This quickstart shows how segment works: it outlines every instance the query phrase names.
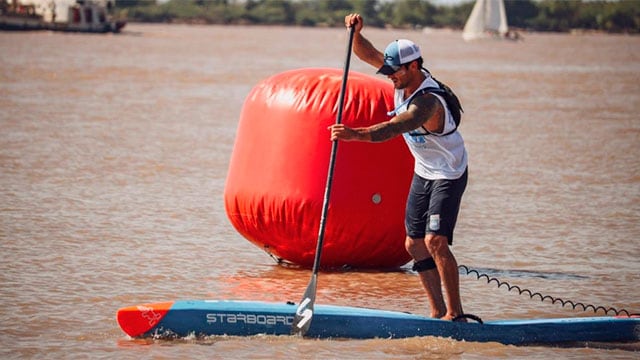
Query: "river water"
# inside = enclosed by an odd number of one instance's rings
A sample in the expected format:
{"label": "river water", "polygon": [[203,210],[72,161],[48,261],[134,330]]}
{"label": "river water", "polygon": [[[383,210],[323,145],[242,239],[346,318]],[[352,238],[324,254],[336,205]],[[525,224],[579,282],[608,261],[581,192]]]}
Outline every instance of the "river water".
{"label": "river water", "polygon": [[[239,299],[298,302],[309,280],[310,271],[278,266],[267,254],[241,237],[227,221],[223,203],[224,185],[239,116],[245,97],[260,80],[281,72],[305,67],[343,67],[347,32],[343,29],[158,25],[129,24],[122,35],[95,35],[36,32],[0,32],[0,310],[0,355],[4,358],[42,358],[337,359],[633,358],[638,356],[639,343],[561,347],[521,347],[463,342],[428,337],[397,340],[335,341],[274,337],[187,339],[171,341],[132,340],[123,334],[115,321],[116,310],[123,306],[179,299]],[[619,35],[524,34],[524,42],[463,42],[460,32],[365,29],[365,33],[379,48],[395,38],[410,38],[422,46],[428,69],[458,92],[466,111],[461,128],[470,156],[470,181],[463,203],[453,249],[460,263],[506,281],[550,296],[640,313],[640,37]],[[415,272],[320,272],[317,302],[427,313],[427,306]],[[461,289],[465,310],[487,319],[588,316],[594,313],[531,298],[461,273]],[[374,75],[374,71],[354,56],[350,70]]]}

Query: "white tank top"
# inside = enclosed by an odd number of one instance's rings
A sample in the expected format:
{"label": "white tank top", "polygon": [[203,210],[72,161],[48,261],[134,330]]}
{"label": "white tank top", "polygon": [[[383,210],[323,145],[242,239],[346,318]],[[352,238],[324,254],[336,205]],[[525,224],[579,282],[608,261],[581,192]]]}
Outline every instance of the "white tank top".
{"label": "white tank top", "polygon": [[[417,175],[428,180],[448,179],[452,180],[461,177],[467,168],[467,154],[462,137],[458,130],[444,136],[430,135],[414,136],[408,134],[425,133],[422,128],[402,134],[415,160],[414,170]],[[444,99],[437,94],[431,93],[437,97],[445,109],[445,124],[442,135],[454,129],[456,125]],[[395,89],[394,101],[396,107],[394,111],[397,115],[406,111],[408,106],[402,89]],[[423,71],[427,77],[416,91],[429,87],[439,87],[429,74]]]}

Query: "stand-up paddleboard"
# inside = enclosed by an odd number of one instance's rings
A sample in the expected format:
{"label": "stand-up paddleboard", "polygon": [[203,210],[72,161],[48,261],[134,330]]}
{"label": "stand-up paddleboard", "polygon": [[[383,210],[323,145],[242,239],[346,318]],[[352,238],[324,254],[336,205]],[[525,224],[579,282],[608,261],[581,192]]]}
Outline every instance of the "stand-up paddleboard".
{"label": "stand-up paddleboard", "polygon": [[[315,305],[313,320],[305,336],[315,338],[339,338],[358,339],[381,338],[402,338],[422,336],[431,336],[478,342],[495,342],[518,345],[531,344],[548,344],[568,342],[619,342],[640,340],[640,318],[626,317],[590,317],[487,321],[482,324],[475,322],[463,323],[434,319],[410,313],[343,306]],[[124,332],[132,337],[149,337],[164,338],[183,337],[191,335],[201,336],[224,335],[234,336],[271,335],[290,335],[297,306],[292,303],[280,303],[253,301],[215,300],[189,300],[132,306],[119,309],[117,313],[117,321]]]}

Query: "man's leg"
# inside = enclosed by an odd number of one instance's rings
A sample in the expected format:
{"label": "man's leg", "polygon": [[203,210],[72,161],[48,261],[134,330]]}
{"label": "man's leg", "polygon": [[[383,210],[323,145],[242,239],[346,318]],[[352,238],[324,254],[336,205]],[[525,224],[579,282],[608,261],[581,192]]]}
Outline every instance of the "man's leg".
{"label": "man's leg", "polygon": [[425,240],[427,250],[432,255],[438,270],[446,297],[447,311],[443,319],[451,320],[458,316],[463,314],[460,292],[458,264],[449,247],[452,243],[454,230],[459,212],[461,199],[467,184],[467,171],[458,180],[434,180],[430,199],[428,225]]}
{"label": "man's leg", "polygon": [[463,312],[460,295],[459,282],[459,275],[457,262],[453,254],[449,249],[447,236],[427,234],[425,241],[428,251],[432,255],[436,265],[438,273],[445,291],[447,300],[446,313],[442,318],[446,320],[451,320],[457,316],[463,314]]}
{"label": "man's leg", "polygon": [[444,302],[441,285],[441,279],[435,263],[428,251],[425,245],[424,239],[413,239],[407,236],[405,243],[405,247],[414,260],[414,270],[418,272],[422,284],[426,292],[431,311],[430,316],[434,318],[441,318],[448,312]]}

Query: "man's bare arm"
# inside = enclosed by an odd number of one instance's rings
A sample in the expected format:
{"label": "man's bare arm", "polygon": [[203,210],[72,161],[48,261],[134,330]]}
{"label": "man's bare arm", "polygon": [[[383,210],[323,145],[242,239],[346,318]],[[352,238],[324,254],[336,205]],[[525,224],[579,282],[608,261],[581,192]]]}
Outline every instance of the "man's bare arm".
{"label": "man's bare arm", "polygon": [[369,64],[373,67],[377,69],[383,65],[384,61],[384,55],[373,46],[370,41],[358,32],[354,37],[353,50],[356,55],[363,61]]}
{"label": "man's bare arm", "polygon": [[444,114],[443,109],[438,100],[431,93],[423,96],[419,96],[414,99],[406,111],[388,121],[377,124],[367,127],[354,129],[358,134],[358,138],[365,141],[380,142],[388,140],[403,133],[411,131],[423,126],[428,130],[432,132],[442,131]]}
{"label": "man's bare arm", "polygon": [[355,32],[353,42],[353,51],[360,59],[376,68],[382,67],[384,60],[384,55],[372,45],[372,43],[361,34],[361,32],[364,26],[364,22],[360,14],[354,13],[345,16],[345,24],[347,28],[353,27]]}

